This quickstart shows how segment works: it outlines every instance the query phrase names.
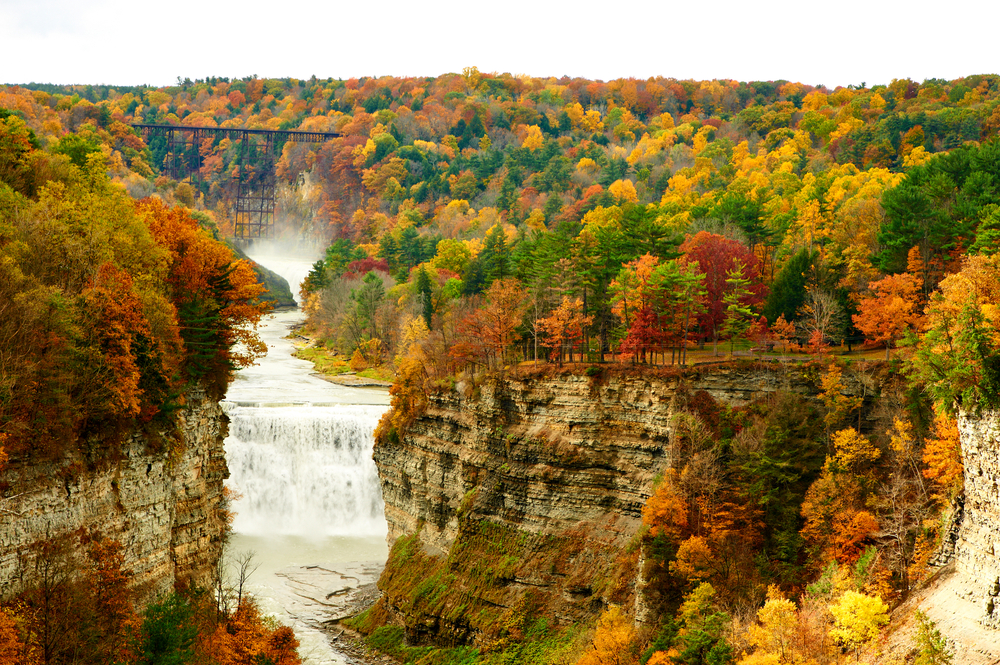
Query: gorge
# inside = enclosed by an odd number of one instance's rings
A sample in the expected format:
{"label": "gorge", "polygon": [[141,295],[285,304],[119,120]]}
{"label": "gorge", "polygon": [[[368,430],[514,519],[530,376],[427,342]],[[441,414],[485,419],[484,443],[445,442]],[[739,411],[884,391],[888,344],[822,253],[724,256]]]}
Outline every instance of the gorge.
{"label": "gorge", "polygon": [[[284,309],[270,315],[261,328],[260,334],[268,346],[268,354],[256,365],[239,372],[222,403],[230,422],[225,448],[230,471],[227,485],[235,495],[233,531],[228,558],[231,564],[252,552],[255,571],[249,581],[250,590],[259,598],[265,610],[294,627],[301,644],[300,653],[308,665],[323,665],[344,662],[330,647],[320,624],[343,613],[342,605],[351,590],[374,580],[386,555],[382,500],[371,455],[375,425],[389,403],[386,391],[336,385],[315,376],[310,362],[294,358],[290,332],[302,319],[301,311]],[[258,253],[252,258],[285,278],[295,291],[311,265],[308,261]]]}
{"label": "gorge", "polygon": [[[268,611],[296,624],[308,663],[341,663],[316,627],[332,610],[323,597],[355,573],[377,574],[378,566],[348,569],[344,562],[385,559],[385,522],[393,550],[380,584],[385,595],[376,608],[404,624],[412,644],[493,644],[511,637],[504,627],[537,612],[561,626],[589,620],[613,602],[627,605],[640,622],[656,622],[644,598],[644,563],[636,539],[655,480],[676,461],[677,412],[698,402],[742,407],[767,395],[790,394],[818,404],[818,373],[766,363],[727,363],[680,372],[638,373],[607,367],[591,374],[529,369],[431,394],[426,408],[401,437],[384,433],[374,451],[381,487],[370,464],[371,433],[384,408],[385,393],[341,388],[311,376],[310,366],[289,356],[285,336],[297,313],[273,315],[262,331],[272,352],[261,364],[240,374],[222,406],[228,417],[228,487],[239,493],[231,552],[254,549],[261,567],[251,584]],[[21,515],[48,515],[47,520],[8,522],[4,535],[4,580],[17,579],[17,553],[59,528],[56,521],[99,529],[128,543],[129,563],[154,594],[175,578],[207,579],[220,547],[221,520],[216,510],[227,469],[220,454],[222,411],[210,402],[191,399],[184,420],[185,435],[213,446],[191,445],[176,465],[130,452],[120,466],[103,474],[56,482],[16,506]],[[992,417],[966,415],[959,421],[966,460],[966,511],[955,553],[965,592],[978,609],[977,621],[993,625],[986,609],[998,570],[994,529],[997,427]],[[872,373],[846,373],[843,393],[873,399]],[[446,592],[427,593],[437,583],[448,584]],[[151,489],[160,478],[174,489]]]}
{"label": "gorge", "polygon": [[[678,414],[707,398],[723,407],[743,407],[780,394],[797,396],[816,407],[809,417],[820,418],[820,376],[807,368],[742,362],[644,376],[606,367],[590,376],[568,371],[517,371],[430,395],[425,409],[404,432],[382,431],[375,448],[393,550],[379,586],[385,593],[372,615],[375,622],[404,624],[407,644],[472,645],[487,649],[512,637],[511,627],[528,616],[547,616],[558,627],[594,617],[612,604],[624,605],[640,624],[655,626],[664,619],[649,607],[658,601],[640,543],[643,510],[657,482],[678,460]],[[961,440],[966,462],[965,517],[958,527],[957,543],[944,542],[937,564],[945,566],[945,583],[913,596],[950,635],[961,662],[987,663],[994,653],[989,632],[1000,613],[989,612],[998,594],[994,578],[1000,573],[996,549],[998,512],[996,446],[1000,430],[990,413],[960,417]],[[843,395],[865,399],[863,423],[867,430],[876,424],[877,395],[891,375],[862,370],[845,372]]]}
{"label": "gorge", "polygon": [[[36,582],[33,557],[50,542],[82,535],[119,541],[142,605],[182,584],[211,588],[218,573],[231,580],[239,560],[252,554],[249,588],[266,611],[295,627],[304,663],[315,665],[344,662],[330,648],[319,624],[342,610],[346,590],[374,580],[386,555],[382,500],[371,455],[373,431],[389,400],[386,391],[337,386],[314,376],[311,363],[293,358],[289,330],[303,318],[297,310],[284,309],[267,316],[259,331],[270,352],[254,366],[240,371],[221,404],[200,393],[189,394],[179,420],[179,438],[171,448],[158,451],[145,435],[135,434],[127,439],[120,458],[93,469],[81,455],[44,463],[13,458],[2,476],[6,497],[0,500],[0,584],[5,598]],[[308,270],[309,262],[262,257],[260,261],[283,273],[290,283],[297,284]]]}

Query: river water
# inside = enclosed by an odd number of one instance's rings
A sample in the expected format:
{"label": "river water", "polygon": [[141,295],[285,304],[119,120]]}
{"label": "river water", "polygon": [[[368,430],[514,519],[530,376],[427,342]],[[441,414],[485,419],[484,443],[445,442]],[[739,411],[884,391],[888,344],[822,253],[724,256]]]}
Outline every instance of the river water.
{"label": "river water", "polygon": [[[233,536],[228,546],[227,565],[232,575],[237,561],[252,551],[250,589],[266,612],[294,628],[300,641],[300,654],[308,665],[330,665],[348,662],[332,649],[320,623],[340,616],[345,609],[339,602],[350,589],[374,580],[387,556],[386,525],[377,473],[372,458],[373,430],[390,401],[386,390],[338,386],[313,375],[313,364],[292,357],[293,343],[285,336],[305,317],[298,309],[269,315],[259,330],[269,352],[256,366],[239,371],[228,391],[223,405],[230,419],[230,433],[224,444],[231,476],[226,485],[240,496],[232,505],[236,513]],[[252,258],[287,279],[294,293],[312,265],[310,261],[258,254]]]}

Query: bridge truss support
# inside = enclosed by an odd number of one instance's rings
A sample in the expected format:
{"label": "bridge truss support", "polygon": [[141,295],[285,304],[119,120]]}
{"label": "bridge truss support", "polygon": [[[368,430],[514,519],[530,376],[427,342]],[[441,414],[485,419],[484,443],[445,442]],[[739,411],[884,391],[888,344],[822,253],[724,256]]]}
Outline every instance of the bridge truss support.
{"label": "bridge truss support", "polygon": [[276,140],[321,143],[341,135],[333,132],[310,132],[144,124],[134,124],[148,145],[151,139],[163,137],[166,151],[161,171],[178,180],[190,177],[200,179],[202,148],[206,139],[214,140],[225,138],[239,142],[239,153],[237,173],[232,180],[236,191],[235,206],[235,236],[240,239],[270,238],[274,233],[275,193],[275,146]]}

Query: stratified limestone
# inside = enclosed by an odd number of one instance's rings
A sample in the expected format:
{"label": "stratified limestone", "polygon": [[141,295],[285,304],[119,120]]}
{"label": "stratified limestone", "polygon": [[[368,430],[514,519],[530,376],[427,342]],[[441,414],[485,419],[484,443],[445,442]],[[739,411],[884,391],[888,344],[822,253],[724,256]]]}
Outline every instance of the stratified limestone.
{"label": "stratified limestone", "polygon": [[7,487],[0,502],[0,595],[10,594],[31,581],[34,555],[39,544],[81,533],[119,541],[124,546],[125,566],[133,575],[133,583],[143,599],[171,589],[178,580],[205,586],[211,584],[226,530],[222,486],[228,474],[223,444],[228,422],[219,404],[199,394],[189,395],[187,406],[179,416],[180,452],[172,459],[168,452],[150,453],[148,444],[140,435],[131,436],[122,446],[121,458],[94,471],[87,470],[81,457],[71,456],[56,463],[32,464],[15,460],[0,478]]}
{"label": "stratified limestone", "polygon": [[506,522],[532,532],[558,531],[608,517],[609,512],[622,515],[621,529],[630,534],[635,530],[654,475],[665,467],[672,412],[669,404],[675,387],[662,382],[619,381],[600,387],[594,396],[588,377],[565,376],[542,382],[496,381],[483,386],[478,399],[465,399],[456,391],[432,396],[427,409],[411,427],[399,446],[377,445],[375,453],[385,501],[390,544],[402,535],[415,533],[422,522],[421,541],[440,552],[448,552],[458,533],[458,513],[467,494],[477,489],[471,507],[480,518]]}
{"label": "stratified limestone", "polygon": [[[490,623],[506,621],[527,598],[560,624],[588,618],[610,603],[637,602],[636,613],[643,618],[641,564],[635,538],[641,525],[642,509],[653,490],[655,478],[671,465],[671,440],[677,409],[700,390],[727,406],[742,406],[779,390],[816,397],[819,371],[772,364],[735,363],[674,373],[603,371],[592,377],[563,373],[490,379],[476,389],[460,384],[453,390],[429,396],[428,406],[402,436],[385,434],[375,446],[374,457],[379,470],[391,544],[403,543],[395,556],[412,563],[402,564],[391,559],[379,587],[385,592],[381,606],[406,625],[410,642],[488,644],[504,635],[487,635]],[[847,389],[855,395],[872,395],[852,375]],[[419,537],[419,551],[412,548],[413,535]]]}
{"label": "stratified limestone", "polygon": [[982,623],[1000,629],[1000,412],[988,412],[979,414],[959,413],[958,424],[964,464],[964,512],[955,549],[956,570],[967,580],[964,596],[980,605],[983,610]]}

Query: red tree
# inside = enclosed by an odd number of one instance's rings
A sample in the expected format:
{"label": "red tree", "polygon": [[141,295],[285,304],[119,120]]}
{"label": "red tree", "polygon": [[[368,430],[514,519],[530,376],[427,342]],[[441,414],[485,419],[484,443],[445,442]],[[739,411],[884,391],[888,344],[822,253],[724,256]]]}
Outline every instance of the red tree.
{"label": "red tree", "polygon": [[698,263],[699,269],[705,275],[706,299],[706,308],[699,318],[702,339],[710,339],[716,344],[726,315],[726,305],[724,297],[732,287],[727,281],[727,274],[735,268],[737,263],[741,264],[743,278],[750,280],[749,293],[739,304],[756,308],[764,301],[769,289],[761,282],[761,262],[745,245],[720,235],[702,231],[687,238],[679,249],[689,261]]}
{"label": "red tree", "polygon": [[661,329],[659,318],[650,306],[643,306],[633,319],[629,328],[627,336],[622,342],[620,352],[624,355],[630,355],[639,362],[645,362],[648,350],[651,361],[656,350],[664,343],[664,336]]}

